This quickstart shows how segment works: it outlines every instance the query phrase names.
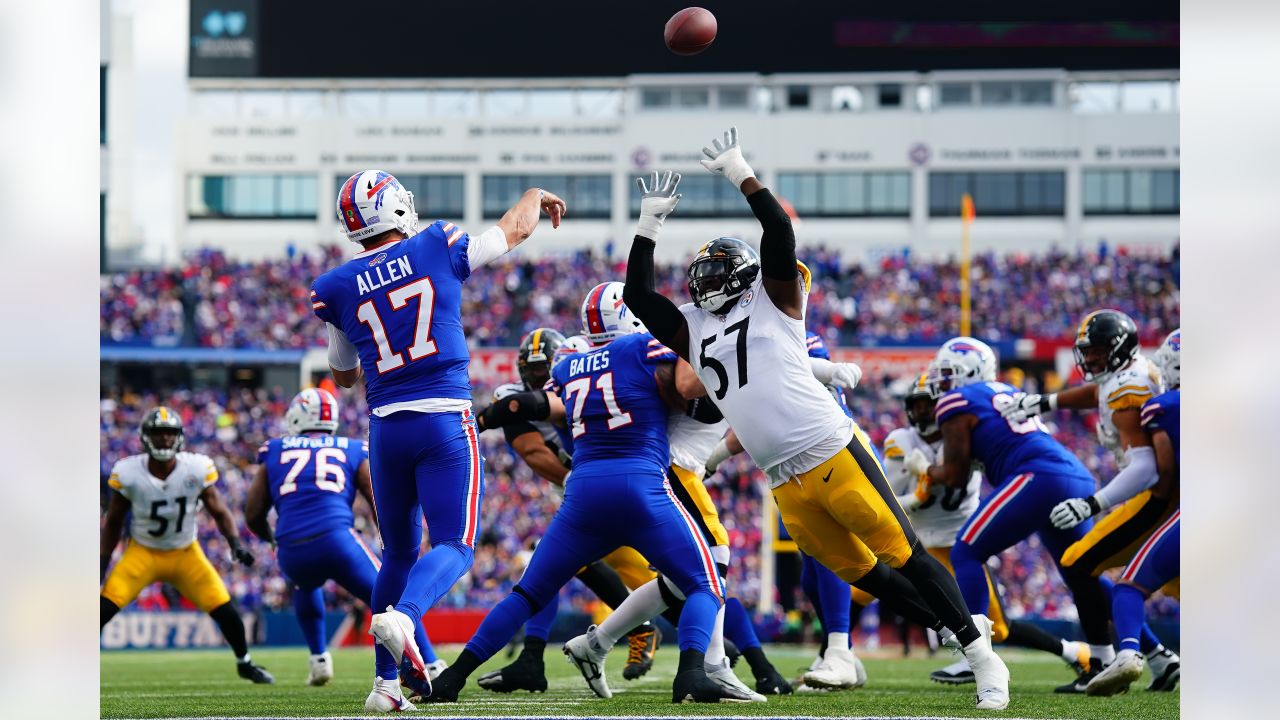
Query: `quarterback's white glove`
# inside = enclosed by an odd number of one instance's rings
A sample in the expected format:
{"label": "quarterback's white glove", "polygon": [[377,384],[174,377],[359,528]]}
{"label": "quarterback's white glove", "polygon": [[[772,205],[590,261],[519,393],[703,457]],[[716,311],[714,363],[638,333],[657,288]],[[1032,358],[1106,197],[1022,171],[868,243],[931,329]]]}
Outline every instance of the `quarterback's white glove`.
{"label": "quarterback's white glove", "polygon": [[848,390],[857,386],[862,376],[862,370],[856,363],[834,363],[832,375],[832,384],[839,388]]}
{"label": "quarterback's white glove", "polygon": [[1101,512],[1101,508],[1097,500],[1092,496],[1088,498],[1073,498],[1061,502],[1052,509],[1050,516],[1050,521],[1056,528],[1065,530],[1075,527],[1087,519]]}
{"label": "quarterback's white glove", "polygon": [[637,235],[656,241],[664,220],[675,208],[681,197],[676,191],[682,175],[668,171],[660,175],[657,171],[653,173],[647,186],[644,178],[637,178],[636,183],[642,195],[637,231]]}
{"label": "quarterback's white glove", "polygon": [[733,183],[735,187],[739,187],[748,178],[754,176],[754,172],[743,156],[738,140],[737,126],[730,128],[724,135],[722,144],[720,140],[713,140],[713,148],[704,146],[701,151],[709,158],[700,161],[701,165],[709,171],[715,174],[723,175]]}
{"label": "quarterback's white glove", "polygon": [[915,448],[904,460],[904,467],[916,477],[927,474],[928,469],[931,464],[925,455],[919,448]]}
{"label": "quarterback's white glove", "polygon": [[1001,413],[1004,418],[1016,423],[1025,422],[1029,419],[1050,411],[1056,408],[1056,394],[1043,395],[1019,393],[1013,397],[1013,402],[1002,409]]}

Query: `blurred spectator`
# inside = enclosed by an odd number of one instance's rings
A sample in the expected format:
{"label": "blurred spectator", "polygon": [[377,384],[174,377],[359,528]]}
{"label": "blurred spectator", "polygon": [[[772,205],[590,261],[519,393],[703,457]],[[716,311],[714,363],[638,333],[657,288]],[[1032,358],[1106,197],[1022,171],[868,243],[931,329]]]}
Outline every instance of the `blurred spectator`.
{"label": "blurred spectator", "polygon": [[[308,300],[311,280],[343,260],[347,250],[334,246],[310,253],[298,252],[285,259],[247,263],[229,261],[219,250],[195,251],[181,267],[171,270],[133,271],[101,276],[100,338],[105,342],[175,344],[179,342],[208,347],[291,349],[325,345],[324,326],[313,318]],[[1179,323],[1178,249],[1163,257],[1139,256],[1103,246],[1094,252],[1051,250],[1042,254],[978,254],[973,260],[973,333],[989,340],[1005,340],[1021,337],[1062,339],[1069,336],[1086,312],[1105,306],[1122,310],[1135,318],[1145,344],[1154,344]],[[808,309],[808,325],[834,345],[933,343],[946,339],[959,322],[959,268],[956,260],[924,261],[905,253],[885,258],[874,267],[843,263],[833,251],[820,247],[801,250],[801,257],[813,271],[814,283]],[[527,331],[544,324],[569,332],[580,325],[578,314],[584,292],[600,281],[625,277],[625,259],[585,251],[530,262],[514,254],[478,271],[464,287],[463,321],[473,346],[514,346]],[[658,265],[658,289],[679,302],[687,297],[684,263]]]}

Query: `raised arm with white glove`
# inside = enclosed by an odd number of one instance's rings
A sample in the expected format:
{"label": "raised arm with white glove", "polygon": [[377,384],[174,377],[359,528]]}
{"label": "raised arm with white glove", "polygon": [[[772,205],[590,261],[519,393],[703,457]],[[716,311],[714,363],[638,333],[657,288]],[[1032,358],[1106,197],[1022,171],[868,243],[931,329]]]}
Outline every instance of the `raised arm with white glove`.
{"label": "raised arm with white glove", "polygon": [[841,389],[851,389],[857,386],[862,376],[861,368],[856,363],[838,363],[820,358],[810,357],[811,370],[815,378],[824,384],[833,385]]}
{"label": "raised arm with white glove", "polygon": [[656,241],[665,220],[675,208],[681,197],[676,191],[682,175],[668,171],[663,173],[654,172],[647,185],[644,178],[637,178],[636,183],[642,194],[639,217],[636,234],[647,239]]}
{"label": "raised arm with white glove", "polygon": [[714,149],[704,146],[702,152],[708,157],[699,163],[710,172],[724,176],[737,187],[741,188],[742,183],[749,178],[754,177],[754,172],[743,156],[738,140],[737,127],[731,127],[724,135],[724,144],[719,140],[713,140]]}

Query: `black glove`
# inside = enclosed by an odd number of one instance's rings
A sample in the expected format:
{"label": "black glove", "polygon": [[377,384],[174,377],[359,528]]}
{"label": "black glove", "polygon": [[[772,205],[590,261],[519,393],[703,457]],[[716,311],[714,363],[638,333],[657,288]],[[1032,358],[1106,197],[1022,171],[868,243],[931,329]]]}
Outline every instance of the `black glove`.
{"label": "black glove", "polygon": [[234,559],[247,567],[251,567],[255,564],[255,559],[252,553],[251,553],[238,543],[233,543],[230,548]]}

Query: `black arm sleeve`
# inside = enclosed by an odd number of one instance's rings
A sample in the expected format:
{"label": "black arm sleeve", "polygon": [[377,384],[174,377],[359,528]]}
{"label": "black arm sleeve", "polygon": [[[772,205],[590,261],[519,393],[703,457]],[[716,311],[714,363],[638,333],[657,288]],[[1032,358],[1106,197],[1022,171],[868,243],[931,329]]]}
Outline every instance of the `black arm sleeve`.
{"label": "black arm sleeve", "polygon": [[708,424],[715,424],[724,419],[723,415],[707,395],[689,400],[686,406],[686,415],[701,423]]}
{"label": "black arm sleeve", "polygon": [[516,421],[502,426],[504,437],[508,445],[512,444],[515,438],[531,432],[538,433],[537,429],[528,421]]}
{"label": "black arm sleeve", "polygon": [[755,216],[762,226],[761,251],[761,269],[764,276],[774,280],[787,281],[795,279],[798,274],[795,249],[796,243],[793,228],[789,217],[781,205],[766,187],[747,196],[747,200]]}
{"label": "black arm sleeve", "polygon": [[545,391],[535,390],[513,394],[493,403],[479,414],[481,429],[486,430],[503,427],[514,422],[540,420],[546,419],[550,413],[550,406]]}
{"label": "black arm sleeve", "polygon": [[645,324],[647,328],[657,339],[684,359],[689,359],[687,322],[677,306],[669,299],[657,292],[653,255],[655,246],[653,241],[637,235],[634,239],[628,262],[623,297],[625,303]]}

